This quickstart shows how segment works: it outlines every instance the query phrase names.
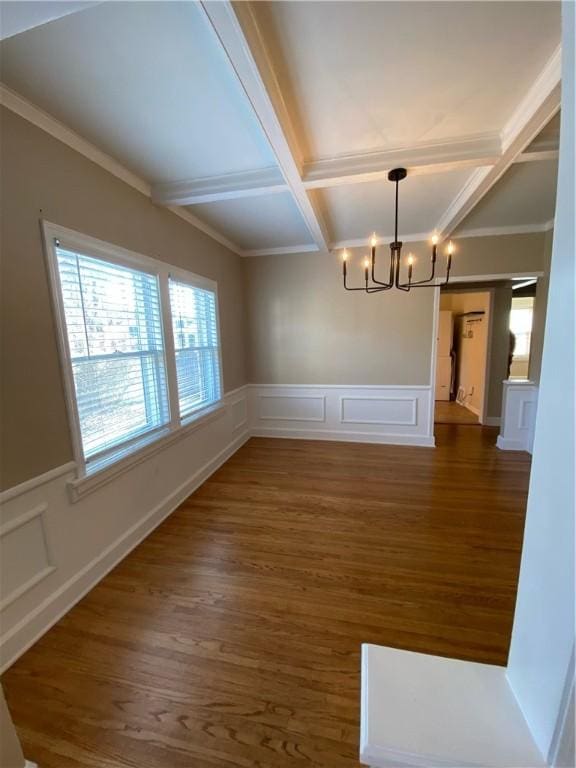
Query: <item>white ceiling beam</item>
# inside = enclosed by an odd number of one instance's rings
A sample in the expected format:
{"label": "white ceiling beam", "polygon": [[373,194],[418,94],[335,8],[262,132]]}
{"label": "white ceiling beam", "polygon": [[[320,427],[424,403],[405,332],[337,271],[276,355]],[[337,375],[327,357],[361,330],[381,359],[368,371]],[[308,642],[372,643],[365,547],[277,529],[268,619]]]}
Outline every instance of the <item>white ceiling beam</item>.
{"label": "white ceiling beam", "polygon": [[[331,243],[331,250],[354,248],[369,248],[370,237],[356,238],[352,239],[335,241]],[[415,242],[426,242],[430,240],[430,232],[421,233],[402,234],[402,243]],[[388,245],[395,239],[393,234],[380,236],[377,239],[377,246]]]}
{"label": "white ceiling beam", "polygon": [[478,168],[471,176],[451,204],[439,222],[436,228],[441,237],[448,237],[526,149],[535,138],[560,109],[561,49],[559,46],[525,96],[501,132],[502,154],[495,166],[487,168]]}
{"label": "white ceiling beam", "polygon": [[296,136],[276,76],[250,5],[247,1],[233,6],[230,0],[222,0],[218,2],[200,2],[201,6],[221,48],[228,59],[246,95],[276,157],[280,169],[316,245],[322,250],[328,250],[328,237],[326,227],[318,210],[308,195],[301,178],[301,157]]}
{"label": "white ceiling beam", "polygon": [[[502,156],[499,134],[485,137],[457,138],[435,143],[404,148],[341,156],[304,163],[302,181],[306,189],[319,189],[385,179],[390,169],[396,167],[406,167],[410,175],[448,172],[457,169],[495,166]],[[291,191],[278,168],[266,168],[211,177],[153,184],[152,197],[155,202],[162,205],[179,205],[188,206],[246,197],[253,197]],[[536,139],[526,150],[513,159],[515,163],[551,160],[558,158],[558,140],[550,137],[540,140]]]}
{"label": "white ceiling beam", "polygon": [[152,188],[152,197],[156,203],[164,205],[193,205],[247,197],[272,194],[287,191],[288,187],[280,171],[275,167],[266,169],[235,173],[186,181],[182,181],[154,184]]}
{"label": "white ceiling beam", "polygon": [[329,187],[385,179],[390,169],[398,167],[405,167],[411,175],[445,172],[461,168],[494,165],[498,160],[501,154],[500,136],[496,133],[483,136],[448,139],[440,142],[418,144],[413,146],[324,159],[304,163],[303,176],[304,186],[308,189]]}
{"label": "white ceiling beam", "polygon": [[296,254],[305,253],[318,252],[319,250],[317,245],[304,244],[304,245],[289,246],[266,248],[243,251],[242,256],[247,257],[253,257]]}

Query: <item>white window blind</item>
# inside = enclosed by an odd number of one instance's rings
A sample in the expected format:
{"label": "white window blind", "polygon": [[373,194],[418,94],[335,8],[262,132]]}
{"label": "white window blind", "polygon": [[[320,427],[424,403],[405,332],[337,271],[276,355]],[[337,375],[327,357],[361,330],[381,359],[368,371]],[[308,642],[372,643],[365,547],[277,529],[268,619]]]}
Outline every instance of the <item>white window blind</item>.
{"label": "white window blind", "polygon": [[221,395],[216,293],[170,278],[169,288],[175,352],[180,417],[187,417],[195,411],[219,400]]}
{"label": "white window blind", "polygon": [[158,276],[150,273],[68,250],[57,243],[55,248],[81,439],[85,463],[95,462],[141,441],[166,426],[170,418]]}

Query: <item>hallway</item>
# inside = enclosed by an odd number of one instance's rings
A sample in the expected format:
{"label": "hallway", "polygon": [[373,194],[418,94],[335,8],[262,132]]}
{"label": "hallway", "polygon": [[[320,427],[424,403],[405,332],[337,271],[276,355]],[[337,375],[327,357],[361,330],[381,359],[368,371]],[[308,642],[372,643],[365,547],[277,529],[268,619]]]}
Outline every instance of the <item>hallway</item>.
{"label": "hallway", "polygon": [[28,758],[47,768],[190,768],[275,767],[301,764],[329,768],[358,766],[360,643],[365,642],[505,665],[512,624],[530,466],[529,454],[498,451],[494,446],[496,429],[438,425],[436,449],[347,443],[253,438],[16,663],[3,677],[6,695]]}
{"label": "hallway", "polygon": [[478,417],[471,411],[465,407],[454,401],[435,401],[435,424],[451,424],[474,425],[479,425]]}

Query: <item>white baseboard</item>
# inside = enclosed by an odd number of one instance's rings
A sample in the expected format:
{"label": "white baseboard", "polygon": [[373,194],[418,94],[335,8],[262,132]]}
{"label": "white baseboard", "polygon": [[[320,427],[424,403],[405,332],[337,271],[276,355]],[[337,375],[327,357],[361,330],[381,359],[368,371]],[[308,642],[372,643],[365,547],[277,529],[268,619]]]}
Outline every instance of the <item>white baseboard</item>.
{"label": "white baseboard", "polygon": [[255,437],[265,437],[285,439],[298,439],[303,440],[326,441],[350,442],[389,445],[404,445],[424,447],[435,447],[435,437],[421,436],[371,433],[365,432],[348,432],[340,431],[275,428],[263,428],[259,427],[253,429],[251,435]]}
{"label": "white baseboard", "polygon": [[526,444],[524,440],[504,438],[500,434],[497,438],[496,446],[501,450],[514,451],[526,451]]}
{"label": "white baseboard", "polygon": [[501,422],[501,418],[500,417],[490,416],[486,416],[483,423],[485,427],[486,426],[499,427]]}

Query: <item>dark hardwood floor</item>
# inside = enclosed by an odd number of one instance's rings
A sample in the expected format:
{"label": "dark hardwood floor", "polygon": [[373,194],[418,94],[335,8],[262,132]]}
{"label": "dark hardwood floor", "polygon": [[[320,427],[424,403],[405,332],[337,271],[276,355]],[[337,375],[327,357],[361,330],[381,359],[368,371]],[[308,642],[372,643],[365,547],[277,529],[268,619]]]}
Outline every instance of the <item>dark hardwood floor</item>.
{"label": "dark hardwood floor", "polygon": [[45,768],[102,768],[121,766],[144,768],[209,768],[303,766],[335,768],[358,766],[360,643],[367,642],[497,664],[506,663],[515,600],[529,471],[529,454],[496,451],[494,429],[438,425],[436,449],[253,438],[8,671],[2,681],[27,757]]}

